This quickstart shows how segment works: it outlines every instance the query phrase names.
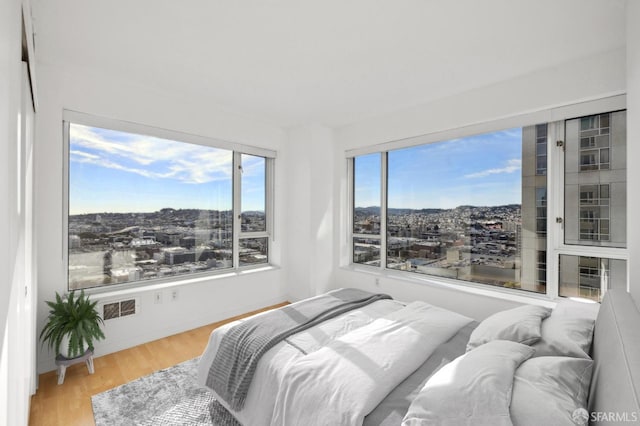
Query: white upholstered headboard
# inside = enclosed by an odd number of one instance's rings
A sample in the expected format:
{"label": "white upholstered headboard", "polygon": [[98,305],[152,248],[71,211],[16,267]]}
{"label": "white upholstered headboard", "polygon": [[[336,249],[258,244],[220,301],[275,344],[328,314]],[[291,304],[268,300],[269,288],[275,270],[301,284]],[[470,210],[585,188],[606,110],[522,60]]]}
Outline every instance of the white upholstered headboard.
{"label": "white upholstered headboard", "polygon": [[627,291],[613,289],[608,291],[603,299],[596,322],[593,343],[593,351],[594,367],[589,400],[590,424],[601,425],[635,424],[634,418],[640,425],[640,309]]}

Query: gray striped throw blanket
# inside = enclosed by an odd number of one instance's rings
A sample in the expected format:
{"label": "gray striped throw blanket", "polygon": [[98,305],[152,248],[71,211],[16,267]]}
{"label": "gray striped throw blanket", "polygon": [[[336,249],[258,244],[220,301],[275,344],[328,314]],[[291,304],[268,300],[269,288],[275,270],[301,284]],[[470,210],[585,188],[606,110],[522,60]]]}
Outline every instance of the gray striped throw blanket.
{"label": "gray striped throw blanket", "polygon": [[222,338],[214,360],[209,370],[206,384],[228,403],[232,409],[238,411],[242,409],[258,362],[263,354],[278,343],[290,336],[343,313],[366,305],[378,300],[392,298],[384,294],[376,294],[351,288],[337,290],[265,313],[257,317],[250,318],[231,328]]}

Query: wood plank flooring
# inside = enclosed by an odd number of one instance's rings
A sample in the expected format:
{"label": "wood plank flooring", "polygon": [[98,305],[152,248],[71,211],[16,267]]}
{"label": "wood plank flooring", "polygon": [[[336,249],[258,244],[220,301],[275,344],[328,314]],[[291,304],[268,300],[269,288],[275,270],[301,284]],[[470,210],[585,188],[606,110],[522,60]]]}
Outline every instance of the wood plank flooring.
{"label": "wood plank flooring", "polygon": [[207,343],[212,330],[228,322],[266,310],[289,304],[286,302],[269,307],[147,343],[94,359],[95,374],[89,375],[84,363],[71,366],[67,370],[63,385],[57,385],[56,371],[44,373],[39,378],[39,388],[31,400],[30,419],[29,426],[75,426],[94,425],[91,396],[159,370],[193,358],[202,354]]}

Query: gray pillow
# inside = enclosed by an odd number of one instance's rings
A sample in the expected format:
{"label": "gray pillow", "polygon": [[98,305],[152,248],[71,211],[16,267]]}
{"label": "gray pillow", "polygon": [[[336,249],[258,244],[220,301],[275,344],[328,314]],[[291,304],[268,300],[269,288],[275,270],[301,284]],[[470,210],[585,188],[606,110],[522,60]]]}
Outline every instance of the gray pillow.
{"label": "gray pillow", "polygon": [[563,356],[583,358],[590,358],[589,353],[593,337],[593,333],[595,320],[583,315],[579,312],[574,311],[555,308],[549,317],[542,321],[541,330],[541,339],[531,346],[536,350],[535,357],[544,356]]}
{"label": "gray pillow", "polygon": [[510,409],[511,417],[514,426],[538,426],[542,425],[567,426],[575,426],[577,416],[585,414],[593,361],[589,359],[562,357],[539,357],[530,359],[522,363],[515,373]]}
{"label": "gray pillow", "polygon": [[481,345],[493,340],[507,340],[529,345],[533,344],[541,338],[541,322],[550,315],[551,309],[543,306],[527,305],[499,312],[483,320],[473,332],[467,345],[467,352]]}
{"label": "gray pillow", "polygon": [[531,357],[534,350],[528,346],[509,341],[497,340],[481,346],[457,358],[437,371],[426,383],[411,404],[401,426],[436,425],[512,426],[509,407],[515,371],[521,363]]}
{"label": "gray pillow", "polygon": [[581,318],[588,319],[595,321],[599,311],[600,304],[591,300],[581,299],[576,298],[572,299],[562,297],[554,309],[554,313],[556,314],[573,318]]}

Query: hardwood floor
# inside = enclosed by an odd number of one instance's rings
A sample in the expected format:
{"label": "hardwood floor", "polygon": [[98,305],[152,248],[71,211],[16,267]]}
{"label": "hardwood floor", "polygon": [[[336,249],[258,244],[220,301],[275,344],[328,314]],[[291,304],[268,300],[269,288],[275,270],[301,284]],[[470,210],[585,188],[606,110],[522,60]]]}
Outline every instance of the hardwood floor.
{"label": "hardwood floor", "polygon": [[89,375],[84,363],[71,366],[67,370],[63,385],[57,385],[56,371],[41,374],[39,380],[39,388],[31,400],[31,405],[29,426],[51,426],[94,425],[91,396],[159,370],[193,358],[202,354],[207,343],[212,330],[228,322],[266,310],[286,305],[286,302],[256,311],[157,340],[94,359],[95,374]]}

